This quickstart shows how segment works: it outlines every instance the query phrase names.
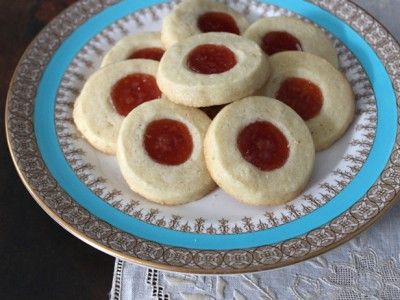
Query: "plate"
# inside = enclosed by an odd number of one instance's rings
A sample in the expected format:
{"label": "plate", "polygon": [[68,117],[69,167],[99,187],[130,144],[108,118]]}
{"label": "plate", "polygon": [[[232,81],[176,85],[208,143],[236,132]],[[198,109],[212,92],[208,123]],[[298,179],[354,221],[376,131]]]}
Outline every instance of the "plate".
{"label": "plate", "polygon": [[70,7],[49,24],[37,37],[25,52],[15,72],[7,98],[6,121],[8,143],[17,169],[28,190],[43,209],[64,228],[91,245],[105,252],[132,262],[173,271],[209,274],[224,274],[260,271],[292,264],[323,253],[350,239],[373,223],[392,206],[400,189],[400,151],[398,135],[398,93],[400,89],[400,47],[387,30],[363,10],[347,0],[315,1],[294,0],[290,1],[268,0],[259,2],[251,0],[226,0],[227,4],[246,15],[251,22],[264,16],[290,15],[303,19],[323,28],[334,42],[340,59],[341,68],[351,83],[357,100],[357,112],[354,122],[345,135],[328,150],[318,153],[312,179],[302,195],[285,205],[274,207],[252,207],[241,204],[220,190],[216,190],[199,201],[175,207],[166,207],[154,204],[130,191],[120,173],[115,158],[99,153],[82,139],[73,124],[72,113],[74,102],[85,81],[98,67],[105,52],[124,36],[138,32],[160,30],[162,18],[171,11],[175,3],[152,0],[99,1],[83,0]]}

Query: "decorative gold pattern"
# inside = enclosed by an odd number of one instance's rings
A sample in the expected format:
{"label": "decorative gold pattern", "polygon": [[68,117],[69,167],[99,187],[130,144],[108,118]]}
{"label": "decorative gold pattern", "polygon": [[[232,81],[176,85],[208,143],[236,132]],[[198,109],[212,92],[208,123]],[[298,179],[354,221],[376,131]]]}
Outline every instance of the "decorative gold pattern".
{"label": "decorative gold pattern", "polygon": [[[37,84],[47,63],[64,38],[81,23],[116,1],[84,0],[68,9],[46,27],[30,46],[22,58],[16,70],[7,100],[6,115],[7,137],[14,161],[23,181],[36,200],[46,212],[65,228],[90,244],[106,252],[130,261],[168,270],[199,273],[239,273],[256,271],[279,267],[301,261],[322,253],[350,239],[356,234],[375,222],[383,213],[393,205],[400,188],[400,173],[398,157],[400,136],[398,138],[392,156],[380,178],[375,182],[366,195],[355,204],[351,209],[321,228],[302,236],[273,245],[243,250],[217,251],[206,251],[181,248],[173,248],[145,240],[122,232],[97,218],[81,207],[65,193],[51,175],[42,160],[33,135],[33,107]],[[400,62],[400,48],[392,36],[379,24],[362,10],[347,0],[332,0],[328,1],[316,0],[315,3],[335,14],[349,24],[365,38],[375,50],[386,67],[391,78],[399,101],[400,85],[400,76],[398,67],[395,62]],[[215,232],[215,228],[208,227],[206,232]],[[347,159],[357,160],[357,156]],[[343,173],[344,178],[349,175]]]}

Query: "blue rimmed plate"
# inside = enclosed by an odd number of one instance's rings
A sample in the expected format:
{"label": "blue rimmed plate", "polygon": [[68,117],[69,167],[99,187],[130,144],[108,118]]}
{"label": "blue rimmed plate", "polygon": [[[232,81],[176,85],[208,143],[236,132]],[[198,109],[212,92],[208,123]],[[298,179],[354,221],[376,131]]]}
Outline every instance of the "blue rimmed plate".
{"label": "blue rimmed plate", "polygon": [[10,88],[6,113],[6,122],[9,145],[17,168],[28,189],[45,211],[65,228],[88,243],[108,253],[135,262],[169,270],[200,273],[237,273],[264,270],[294,263],[322,253],[348,240],[371,224],[393,204],[400,187],[400,159],[397,141],[398,120],[397,93],[400,89],[400,49],[397,43],[383,27],[361,9],[347,0],[317,1],[277,1],[227,0],[228,4],[242,12],[252,21],[263,16],[292,15],[310,21],[326,30],[336,45],[342,70],[350,81],[357,99],[357,115],[351,127],[343,138],[329,149],[318,154],[313,177],[303,194],[286,205],[275,207],[250,207],[239,203],[219,189],[196,202],[176,207],[164,207],[147,201],[129,190],[119,171],[114,157],[101,154],[81,139],[72,121],[73,104],[85,81],[99,66],[104,53],[123,37],[137,32],[160,30],[162,18],[172,10],[174,3],[155,0],[147,1],[105,1],[84,0],[70,7],[45,28],[29,47],[18,66]]}

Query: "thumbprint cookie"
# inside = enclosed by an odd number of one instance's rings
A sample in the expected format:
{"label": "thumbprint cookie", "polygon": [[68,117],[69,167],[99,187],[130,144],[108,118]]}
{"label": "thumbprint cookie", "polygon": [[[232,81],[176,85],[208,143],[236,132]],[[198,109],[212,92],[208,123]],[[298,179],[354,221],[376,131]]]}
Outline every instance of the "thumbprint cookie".
{"label": "thumbprint cookie", "polygon": [[211,123],[205,139],[205,155],[207,167],[212,177],[221,188],[240,201],[252,205],[276,205],[285,203],[300,194],[309,180],[314,165],[315,153],[312,137],[304,121],[289,107],[281,102],[271,98],[252,96],[230,104],[221,110]]}
{"label": "thumbprint cookie", "polygon": [[337,69],[339,66],[337,54],[334,46],[332,42],[326,34],[322,30],[315,26],[293,17],[271,17],[258,20],[249,27],[244,34],[244,36],[256,42],[268,56],[273,54],[285,51],[302,51],[312,53],[325,59],[332,64]]}
{"label": "thumbprint cookie", "polygon": [[317,151],[327,148],[342,136],[349,126],[353,119],[355,111],[355,101],[352,89],[348,81],[344,75],[324,59],[309,53],[292,51],[278,53],[270,57],[271,67],[271,78],[261,90],[260,94],[278,99],[288,105],[298,113],[306,123],[311,133]]}
{"label": "thumbprint cookie", "polygon": [[213,106],[232,102],[253,94],[257,90],[267,81],[270,71],[268,57],[264,55],[260,47],[254,42],[240,36],[229,33],[204,33],[189,38],[167,49],[161,61],[157,75],[157,82],[162,92],[172,101],[179,104],[195,107]]}
{"label": "thumbprint cookie", "polygon": [[246,18],[239,13],[224,4],[206,0],[185,0],[175,7],[175,8],[169,15],[164,18],[161,35],[162,42],[167,49],[174,44],[194,35],[209,32],[226,32],[239,35],[245,31],[248,26]]}
{"label": "thumbprint cookie", "polygon": [[208,127],[211,122],[207,115],[198,109],[181,106],[164,99],[158,99],[141,105],[130,113],[123,121],[118,139],[117,158],[123,176],[132,190],[150,200],[160,204],[175,205],[186,203],[200,198],[216,187],[207,170],[203,152],[203,141]]}
{"label": "thumbprint cookie", "polygon": [[144,33],[138,34],[126,37],[122,39],[113,47],[107,52],[103,59],[101,66],[103,67],[107,65],[126,60],[131,59],[149,59],[159,61],[163,55],[165,51],[160,39],[160,32],[146,32]]}
{"label": "thumbprint cookie", "polygon": [[96,72],[88,79],[74,105],[73,116],[74,121],[78,129],[91,145],[103,152],[109,154],[115,154],[118,134],[122,121],[129,112],[142,103],[148,101],[161,97],[161,92],[158,87],[155,78],[159,63],[155,61],[142,59],[135,59],[133,60],[128,60],[105,66]]}

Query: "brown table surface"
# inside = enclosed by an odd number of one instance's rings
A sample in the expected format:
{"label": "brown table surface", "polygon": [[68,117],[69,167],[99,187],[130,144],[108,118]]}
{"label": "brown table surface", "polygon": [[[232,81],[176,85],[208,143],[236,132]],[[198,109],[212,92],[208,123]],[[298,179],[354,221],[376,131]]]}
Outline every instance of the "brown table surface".
{"label": "brown table surface", "polygon": [[[107,299],[112,279],[114,258],[107,255],[87,245],[71,235],[54,222],[35,202],[24,187],[16,172],[6,145],[4,126],[0,133],[0,198],[1,202],[0,213],[0,299]],[[46,23],[75,0],[0,0],[0,97],[1,101],[0,110],[0,122],[4,125],[4,111],[7,91],[9,82],[17,63],[25,48]]]}

